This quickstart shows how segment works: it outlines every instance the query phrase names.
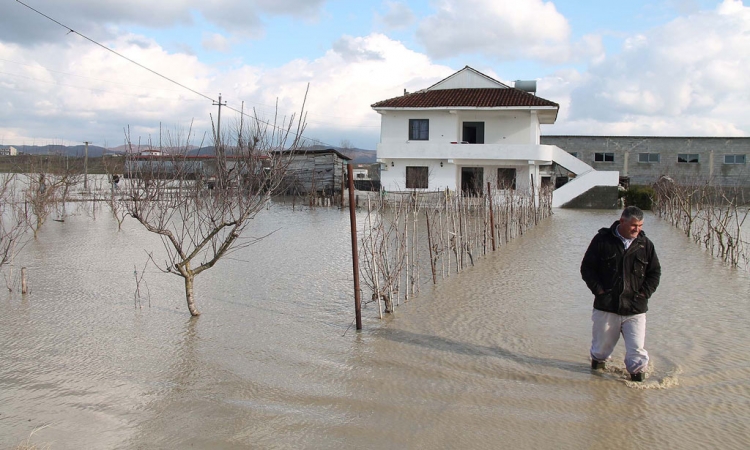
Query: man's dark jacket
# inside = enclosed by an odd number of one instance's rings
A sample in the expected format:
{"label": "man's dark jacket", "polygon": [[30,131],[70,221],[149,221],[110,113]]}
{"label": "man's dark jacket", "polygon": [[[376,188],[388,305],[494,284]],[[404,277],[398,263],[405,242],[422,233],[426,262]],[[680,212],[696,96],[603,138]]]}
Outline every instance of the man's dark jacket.
{"label": "man's dark jacket", "polygon": [[591,291],[595,295],[594,309],[624,315],[644,314],[648,309],[648,300],[658,286],[661,273],[661,267],[652,242],[651,243],[642,230],[626,251],[622,241],[614,232],[620,221],[616,221],[611,227],[600,229],[591,242],[584,256],[580,269],[582,277]]}

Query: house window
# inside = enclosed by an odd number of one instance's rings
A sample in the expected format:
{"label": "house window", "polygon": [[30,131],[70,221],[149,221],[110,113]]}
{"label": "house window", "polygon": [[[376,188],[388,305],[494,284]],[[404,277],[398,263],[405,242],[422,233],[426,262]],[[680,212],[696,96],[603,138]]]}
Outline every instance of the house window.
{"label": "house window", "polygon": [[406,189],[428,189],[428,167],[420,166],[406,166]]}
{"label": "house window", "polygon": [[745,164],[746,162],[746,158],[744,154],[726,154],[728,155],[724,155],[724,164]]}
{"label": "house window", "polygon": [[638,162],[643,163],[659,163],[660,161],[660,154],[658,153],[639,153],[638,158]]}
{"label": "house window", "polygon": [[681,153],[683,154],[678,154],[677,158],[677,162],[680,163],[698,163],[699,161],[699,155],[697,154],[691,154]]}
{"label": "house window", "polygon": [[429,140],[429,119],[409,119],[409,140]]}
{"label": "house window", "polygon": [[568,152],[570,155],[576,158],[578,158],[578,152]]}
{"label": "house window", "polygon": [[505,189],[516,190],[516,168],[498,168],[497,187],[499,189]]}
{"label": "house window", "polygon": [[484,144],[484,122],[463,122],[463,142],[467,142],[471,144]]}
{"label": "house window", "polygon": [[614,162],[614,153],[610,152],[596,152],[595,155],[594,161],[599,162]]}

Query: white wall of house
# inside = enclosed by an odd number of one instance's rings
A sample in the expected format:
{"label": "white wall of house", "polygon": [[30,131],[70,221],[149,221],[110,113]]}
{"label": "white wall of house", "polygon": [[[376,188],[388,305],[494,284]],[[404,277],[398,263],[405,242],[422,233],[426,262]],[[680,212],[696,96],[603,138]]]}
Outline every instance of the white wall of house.
{"label": "white wall of house", "polygon": [[388,143],[405,142],[409,141],[409,119],[429,119],[429,141],[415,141],[418,142],[430,142],[432,143],[449,142],[458,140],[456,120],[456,116],[444,110],[426,110],[422,111],[389,111],[381,116],[381,143]]}
{"label": "white wall of house", "polygon": [[446,143],[462,141],[463,122],[484,122],[485,133],[484,138],[486,144],[494,143],[503,144],[539,144],[540,128],[537,116],[529,111],[500,111],[430,110],[421,111],[386,111],[381,117],[381,143],[385,144],[409,141],[409,119],[429,119],[429,140],[412,142]]}
{"label": "white wall of house", "polygon": [[441,190],[447,188],[455,191],[456,165],[443,163],[443,167],[440,167],[440,161],[436,160],[414,159],[400,159],[397,161],[392,161],[393,165],[389,163],[381,170],[381,185],[388,191],[406,191],[406,166],[428,167],[428,186],[427,191]]}
{"label": "white wall of house", "polygon": [[480,76],[468,71],[461,71],[431,87],[430,90],[468,88],[497,88],[504,85],[495,80]]}
{"label": "white wall of house", "polygon": [[369,178],[367,169],[355,168],[352,169],[354,179],[367,179]]}
{"label": "white wall of house", "polygon": [[485,128],[484,143],[489,144],[495,143],[502,144],[527,144],[538,143],[538,140],[532,140],[532,130],[538,128],[538,122],[532,125],[531,116],[530,111],[497,111],[489,112],[467,111],[459,111],[457,114],[457,133],[460,137],[463,127],[463,122],[485,122]]}
{"label": "white wall of house", "polygon": [[16,148],[12,146],[10,146],[6,147],[0,148],[0,156],[17,156],[18,152]]}
{"label": "white wall of house", "polygon": [[[526,163],[505,163],[501,164],[497,161],[484,160],[469,162],[465,164],[457,164],[449,163],[443,160],[409,159],[398,159],[385,164],[380,174],[382,186],[388,191],[403,191],[412,190],[406,188],[406,166],[428,167],[428,189],[417,189],[421,191],[432,191],[448,189],[457,192],[460,188],[462,167],[482,168],[483,173],[482,186],[486,186],[487,182],[491,183],[494,188],[497,184],[497,176],[498,168],[516,168],[516,189],[525,193],[531,188],[530,175],[534,174],[535,180],[539,180],[539,166]],[[442,161],[443,167],[439,166]]]}

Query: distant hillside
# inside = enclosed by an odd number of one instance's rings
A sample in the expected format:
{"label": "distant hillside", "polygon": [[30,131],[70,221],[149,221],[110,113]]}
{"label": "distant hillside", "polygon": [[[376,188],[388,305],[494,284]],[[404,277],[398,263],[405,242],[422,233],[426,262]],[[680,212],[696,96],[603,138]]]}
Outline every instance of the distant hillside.
{"label": "distant hillside", "polygon": [[317,145],[309,147],[307,147],[312,150],[319,150],[323,149],[332,148],[345,155],[351,158],[353,162],[358,163],[374,163],[376,160],[376,150],[368,150],[356,148],[329,147]]}
{"label": "distant hillside", "polygon": [[[131,146],[125,144],[117,147],[107,149],[111,152],[124,153],[130,153]],[[140,152],[148,150],[153,148],[147,145],[140,145],[140,148],[137,143],[133,143],[132,148],[133,152]],[[174,147],[164,147],[160,149],[166,153],[173,153],[176,148]],[[199,147],[190,145],[187,148],[189,149],[188,154],[192,154]],[[183,151],[182,146],[177,150]],[[154,147],[154,149],[158,149],[158,147]]]}
{"label": "distant hillside", "polygon": [[[35,146],[21,145],[20,146],[12,145],[21,153],[36,155],[58,155],[74,157],[84,157],[86,153],[85,145],[70,146],[56,145]],[[88,156],[93,158],[100,157],[105,153],[111,154],[113,152],[103,147],[89,145],[88,150]]]}
{"label": "distant hillside", "polygon": [[[306,147],[306,149],[313,150],[320,150],[332,148],[346,156],[350,157],[355,163],[374,163],[376,159],[376,152],[373,150],[367,150],[355,148],[346,148],[322,146],[317,145],[315,146]],[[191,150],[188,154],[192,156],[199,155],[215,155],[214,146],[207,146]]]}
{"label": "distant hillside", "polygon": [[[56,145],[37,146],[19,145],[12,145],[21,153],[36,155],[59,155],[73,157],[81,157],[85,156],[85,145],[70,146]],[[332,148],[346,156],[351,158],[354,163],[368,164],[376,162],[376,151],[356,148],[349,148],[318,146],[306,147],[311,150],[318,150]],[[129,146],[123,145],[112,148],[107,148],[91,145],[88,146],[88,157],[95,158],[100,157],[104,154],[123,154],[128,152]],[[199,147],[192,146],[187,155],[195,156],[198,155],[215,155],[214,146]],[[162,150],[166,153],[170,153],[174,149],[166,148]],[[145,150],[149,147],[143,146],[139,150]],[[132,148],[136,149],[135,144]]]}
{"label": "distant hillside", "polygon": [[353,162],[358,163],[374,163],[376,160],[376,150],[368,150],[360,149],[354,148],[356,149],[336,149],[340,152],[352,158]]}

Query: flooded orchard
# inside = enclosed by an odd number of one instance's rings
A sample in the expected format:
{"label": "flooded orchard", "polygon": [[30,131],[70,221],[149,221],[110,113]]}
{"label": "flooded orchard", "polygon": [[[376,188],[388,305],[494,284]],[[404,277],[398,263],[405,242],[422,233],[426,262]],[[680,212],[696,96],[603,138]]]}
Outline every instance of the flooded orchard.
{"label": "flooded orchard", "polygon": [[[253,220],[248,235],[269,237],[221,260],[215,267],[196,278],[196,300],[203,314],[192,319],[186,308],[182,279],[146,265],[150,251],[157,260],[164,251],[161,241],[132,220],[126,220],[121,232],[107,212],[71,215],[63,222],[50,222],[20,254],[13,271],[27,266],[30,294],[5,293],[0,301],[0,448],[13,448],[26,439],[53,449],[108,448],[290,448],[628,448],[745,448],[750,440],[750,318],[748,272],[725,266],[667,223],[648,213],[644,228],[656,246],[663,268],[662,283],[650,303],[646,346],[652,359],[647,380],[640,385],[625,380],[623,343],[618,344],[613,362],[605,373],[591,373],[588,358],[592,298],[579,276],[580,259],[595,231],[616,219],[617,211],[554,210],[553,216],[463,271],[433,285],[426,276],[418,294],[381,320],[373,303],[363,309],[364,331],[355,332],[348,212],[332,208],[292,211],[291,206],[275,205]],[[146,266],[137,305],[135,278]]]}

